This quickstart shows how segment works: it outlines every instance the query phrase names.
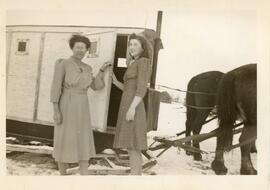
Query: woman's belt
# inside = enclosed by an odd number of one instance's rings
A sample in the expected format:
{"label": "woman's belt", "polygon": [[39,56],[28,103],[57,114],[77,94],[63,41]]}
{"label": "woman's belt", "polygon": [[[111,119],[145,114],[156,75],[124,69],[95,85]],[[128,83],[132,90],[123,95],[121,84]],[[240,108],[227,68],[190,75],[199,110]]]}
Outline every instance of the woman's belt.
{"label": "woman's belt", "polygon": [[64,88],[63,91],[63,93],[67,93],[82,94],[87,94],[87,89],[80,89],[68,88]]}

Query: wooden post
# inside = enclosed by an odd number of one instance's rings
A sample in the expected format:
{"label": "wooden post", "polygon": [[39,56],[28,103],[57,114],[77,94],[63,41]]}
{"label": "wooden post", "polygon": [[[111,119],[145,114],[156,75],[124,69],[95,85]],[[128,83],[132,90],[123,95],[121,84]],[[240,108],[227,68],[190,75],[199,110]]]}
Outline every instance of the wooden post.
{"label": "wooden post", "polygon": [[36,85],[35,90],[35,94],[34,107],[33,120],[35,121],[37,120],[38,108],[39,99],[40,85],[41,76],[42,68],[42,62],[44,51],[45,38],[45,34],[44,31],[41,35],[40,48],[38,63],[37,74]]}
{"label": "wooden post", "polygon": [[[160,43],[160,39],[157,39],[155,40],[154,49],[153,59],[152,74],[150,86],[151,88],[155,88],[156,80],[157,65],[159,49]],[[158,35],[159,38],[161,33],[162,16],[162,11],[158,11],[157,21],[156,30],[156,31]]]}

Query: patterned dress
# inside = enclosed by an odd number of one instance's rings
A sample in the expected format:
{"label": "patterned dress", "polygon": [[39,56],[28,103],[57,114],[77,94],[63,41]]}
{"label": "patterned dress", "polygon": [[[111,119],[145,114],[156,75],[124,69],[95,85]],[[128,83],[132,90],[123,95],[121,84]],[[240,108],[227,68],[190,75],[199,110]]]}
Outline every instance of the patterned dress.
{"label": "patterned dress", "polygon": [[104,84],[102,80],[98,77],[95,79],[92,74],[92,68],[88,65],[83,63],[78,59],[72,56],[68,59],[60,59],[56,61],[55,68],[51,90],[51,94],[50,101],[54,103],[59,103],[60,110],[62,115],[62,123],[59,125],[55,125],[54,130],[54,145],[53,156],[57,162],[72,163],[76,163],[81,160],[89,160],[89,158],[95,156],[95,148],[92,129],[91,128],[91,120],[90,116],[87,92],[88,88],[90,87],[96,90],[103,88]]}
{"label": "patterned dress", "polygon": [[116,131],[114,142],[114,148],[123,148],[130,149],[143,150],[147,149],[147,126],[146,117],[145,106],[142,100],[136,108],[135,117],[133,121],[126,121],[126,114],[135,96],[144,97],[146,93],[147,89],[147,83],[149,82],[150,70],[150,64],[149,59],[142,57],[133,62],[128,68],[124,76],[124,87],[122,96],[120,106],[117,122]]}

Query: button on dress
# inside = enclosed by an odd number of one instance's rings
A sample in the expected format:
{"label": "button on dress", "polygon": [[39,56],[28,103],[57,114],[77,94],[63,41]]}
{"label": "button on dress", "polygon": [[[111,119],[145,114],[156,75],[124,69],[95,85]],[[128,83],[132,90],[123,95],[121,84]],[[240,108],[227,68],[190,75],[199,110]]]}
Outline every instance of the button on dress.
{"label": "button on dress", "polygon": [[126,114],[135,96],[144,97],[146,93],[150,75],[150,62],[148,58],[141,57],[133,62],[131,65],[129,65],[123,79],[124,79],[124,87],[119,110],[116,128],[116,132],[114,140],[114,145],[113,143],[114,148],[120,148],[142,150],[147,150],[147,127],[145,107],[143,100],[137,105],[135,116],[133,121],[126,121]]}
{"label": "button on dress", "polygon": [[[59,103],[60,111],[62,115],[62,123],[59,125],[55,125],[54,130],[54,145],[53,156],[57,162],[72,163],[76,163],[82,160],[89,160],[89,158],[95,156],[95,148],[93,134],[91,127],[91,122],[88,99],[87,92],[88,88],[90,87],[95,90],[103,88],[104,84],[102,80],[93,77],[92,70],[90,66],[71,56],[70,58],[66,59],[57,60],[55,64],[55,68],[51,90],[51,94],[50,101],[54,103]],[[78,67],[78,62],[82,66]]]}

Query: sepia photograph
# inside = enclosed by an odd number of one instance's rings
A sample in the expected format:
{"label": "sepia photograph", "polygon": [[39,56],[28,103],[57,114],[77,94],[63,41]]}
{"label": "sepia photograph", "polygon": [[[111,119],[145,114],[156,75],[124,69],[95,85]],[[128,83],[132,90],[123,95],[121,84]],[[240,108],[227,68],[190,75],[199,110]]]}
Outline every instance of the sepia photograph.
{"label": "sepia photograph", "polygon": [[[185,189],[192,186],[192,179],[198,178],[222,184],[227,184],[226,178],[232,180],[229,189],[248,189],[258,184],[259,189],[268,189],[270,183],[269,158],[270,160],[269,139],[269,97],[270,93],[269,66],[269,2],[264,0],[258,1],[227,0],[213,1],[176,1],[88,1],[77,2],[51,1],[38,3],[20,2],[14,0],[6,4],[3,29],[4,49],[3,62],[3,95],[5,99],[3,106],[3,149],[4,175],[10,180],[14,177],[32,176],[47,177],[59,176],[74,177],[106,176],[110,179],[127,176],[133,179],[146,181],[147,177],[157,181],[163,176],[174,181],[170,187],[174,188],[181,178],[191,186],[181,186]],[[20,186],[10,186],[10,190],[16,189]],[[206,189],[207,183],[200,187]],[[30,189],[24,185],[19,188]]]}

